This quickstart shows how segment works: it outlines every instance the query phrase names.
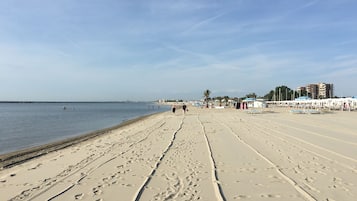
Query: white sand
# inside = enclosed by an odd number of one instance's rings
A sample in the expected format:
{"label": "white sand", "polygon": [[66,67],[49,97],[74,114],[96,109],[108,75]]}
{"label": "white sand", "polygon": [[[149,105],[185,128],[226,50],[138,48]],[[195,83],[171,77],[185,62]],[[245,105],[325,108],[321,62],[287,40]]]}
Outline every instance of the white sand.
{"label": "white sand", "polygon": [[232,109],[199,109],[189,108],[189,112],[185,116],[180,109],[174,114],[167,112],[112,131],[108,134],[74,146],[54,152],[11,168],[0,171],[0,200],[163,200],[306,200],[338,200],[349,201],[356,200],[357,194],[357,112],[337,112],[333,114],[313,115],[295,115],[283,110],[274,113],[250,114]]}

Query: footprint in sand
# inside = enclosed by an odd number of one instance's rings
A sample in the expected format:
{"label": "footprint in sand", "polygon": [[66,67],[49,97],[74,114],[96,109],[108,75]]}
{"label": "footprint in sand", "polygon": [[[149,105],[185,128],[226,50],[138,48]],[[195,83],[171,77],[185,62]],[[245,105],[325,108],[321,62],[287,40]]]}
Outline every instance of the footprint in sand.
{"label": "footprint in sand", "polygon": [[34,170],[41,166],[43,164],[41,163],[40,163],[35,166],[28,169],[29,170]]}
{"label": "footprint in sand", "polygon": [[98,195],[102,194],[102,190],[95,188],[94,190],[93,188],[93,193],[94,195]]}
{"label": "footprint in sand", "polygon": [[81,193],[76,195],[73,197],[77,200],[82,199],[84,195],[85,194]]}
{"label": "footprint in sand", "polygon": [[261,195],[261,197],[266,198],[279,198],[282,196],[278,195],[268,194],[265,194]]}
{"label": "footprint in sand", "polygon": [[269,175],[266,177],[270,178],[275,179],[280,179],[278,176],[274,175]]}
{"label": "footprint in sand", "polygon": [[248,199],[252,197],[248,195],[237,195],[239,196],[235,196],[234,199]]}

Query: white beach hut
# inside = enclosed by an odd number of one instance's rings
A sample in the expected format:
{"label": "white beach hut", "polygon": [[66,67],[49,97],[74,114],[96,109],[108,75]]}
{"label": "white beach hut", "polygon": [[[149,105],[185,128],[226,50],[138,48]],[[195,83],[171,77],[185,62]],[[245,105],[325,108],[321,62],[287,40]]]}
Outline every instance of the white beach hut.
{"label": "white beach hut", "polygon": [[264,99],[263,99],[247,98],[242,101],[242,102],[247,104],[248,108],[266,108],[266,103]]}

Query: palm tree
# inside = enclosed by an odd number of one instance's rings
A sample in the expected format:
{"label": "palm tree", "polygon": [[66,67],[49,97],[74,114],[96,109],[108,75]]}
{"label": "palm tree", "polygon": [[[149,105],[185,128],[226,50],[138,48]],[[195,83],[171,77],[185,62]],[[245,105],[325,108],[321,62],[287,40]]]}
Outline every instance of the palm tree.
{"label": "palm tree", "polygon": [[209,97],[211,93],[212,92],[208,89],[207,88],[204,92],[204,95],[206,104],[206,108],[208,108],[208,103]]}
{"label": "palm tree", "polygon": [[225,96],[223,97],[225,101],[225,106],[229,106],[228,105],[229,96]]}

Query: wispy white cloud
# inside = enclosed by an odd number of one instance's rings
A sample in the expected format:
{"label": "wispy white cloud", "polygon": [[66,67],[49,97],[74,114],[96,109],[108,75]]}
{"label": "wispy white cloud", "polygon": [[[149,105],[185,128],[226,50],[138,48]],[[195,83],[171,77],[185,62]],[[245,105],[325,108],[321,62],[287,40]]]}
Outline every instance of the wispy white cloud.
{"label": "wispy white cloud", "polygon": [[319,0],[311,0],[313,1],[309,1],[298,8],[299,9],[304,9],[315,5],[321,1]]}
{"label": "wispy white cloud", "polygon": [[213,56],[208,54],[200,53],[185,49],[176,46],[170,45],[166,45],[165,47],[168,49],[174,50],[176,52],[180,54],[188,55],[194,57],[194,58],[198,58],[202,61],[206,63],[217,62],[217,59]]}
{"label": "wispy white cloud", "polygon": [[213,21],[223,16],[227,13],[229,12],[223,12],[225,13],[221,13],[211,17],[206,18],[198,22],[197,22],[187,29],[182,32],[183,36],[184,35],[190,34],[193,31],[207,24],[208,24]]}

